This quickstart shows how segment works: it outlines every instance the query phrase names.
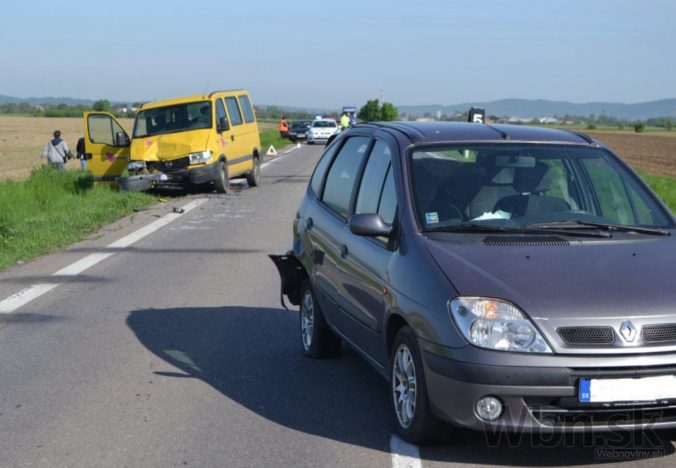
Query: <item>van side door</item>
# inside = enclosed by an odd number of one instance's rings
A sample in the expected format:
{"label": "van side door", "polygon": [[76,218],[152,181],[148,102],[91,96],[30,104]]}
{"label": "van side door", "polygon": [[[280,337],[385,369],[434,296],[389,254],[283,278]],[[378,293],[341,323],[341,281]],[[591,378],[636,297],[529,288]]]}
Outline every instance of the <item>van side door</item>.
{"label": "van side door", "polygon": [[90,112],[84,114],[84,128],[85,156],[90,159],[86,162],[96,181],[113,181],[120,176],[127,167],[130,154],[130,139],[127,133],[113,115],[103,112]]}
{"label": "van side door", "polygon": [[252,160],[251,143],[247,137],[246,130],[242,114],[235,96],[225,96],[224,98],[229,118],[230,126],[230,140],[228,144],[226,155],[228,167],[229,175],[234,176],[250,171],[253,167]]}

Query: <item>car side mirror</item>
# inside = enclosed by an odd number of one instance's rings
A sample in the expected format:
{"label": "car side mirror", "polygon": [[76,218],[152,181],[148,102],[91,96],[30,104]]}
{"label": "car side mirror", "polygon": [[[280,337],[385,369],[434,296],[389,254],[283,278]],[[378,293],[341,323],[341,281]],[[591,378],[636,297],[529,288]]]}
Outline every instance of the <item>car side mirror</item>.
{"label": "car side mirror", "polygon": [[229,123],[227,117],[220,117],[218,121],[217,132],[221,133],[230,129]]}
{"label": "car side mirror", "polygon": [[130,145],[130,141],[128,136],[123,132],[116,132],[115,137],[115,146],[118,147],[125,147]]}
{"label": "car side mirror", "polygon": [[385,222],[379,214],[373,213],[362,213],[360,214],[356,214],[350,217],[348,222],[350,231],[356,235],[368,237],[388,237],[392,234],[393,226]]}

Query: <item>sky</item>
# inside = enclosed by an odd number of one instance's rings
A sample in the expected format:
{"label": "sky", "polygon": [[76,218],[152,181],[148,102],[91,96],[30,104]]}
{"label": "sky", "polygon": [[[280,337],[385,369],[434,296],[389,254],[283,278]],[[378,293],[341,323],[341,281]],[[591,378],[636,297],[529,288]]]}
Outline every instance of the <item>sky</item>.
{"label": "sky", "polygon": [[59,96],[120,101],[146,101],[196,94],[219,89],[248,88],[256,104],[324,108],[338,108],[346,104],[360,105],[382,93],[385,100],[398,105],[480,102],[506,98],[542,99],[578,102],[608,101],[630,103],[676,97],[676,0],[288,0],[279,2],[251,0],[78,1],[8,0],[4,1],[0,31],[0,94],[19,97]]}

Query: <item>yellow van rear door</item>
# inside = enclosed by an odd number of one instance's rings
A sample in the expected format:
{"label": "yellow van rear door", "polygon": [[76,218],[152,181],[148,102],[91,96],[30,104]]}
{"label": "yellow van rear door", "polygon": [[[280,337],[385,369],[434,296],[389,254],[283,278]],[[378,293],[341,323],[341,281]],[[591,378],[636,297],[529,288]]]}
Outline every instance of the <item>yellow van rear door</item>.
{"label": "yellow van rear door", "polygon": [[111,114],[102,112],[84,113],[85,154],[92,158],[87,161],[87,166],[97,181],[114,181],[116,177],[121,176],[123,171],[127,168],[130,152],[130,140],[128,135],[120,124]]}

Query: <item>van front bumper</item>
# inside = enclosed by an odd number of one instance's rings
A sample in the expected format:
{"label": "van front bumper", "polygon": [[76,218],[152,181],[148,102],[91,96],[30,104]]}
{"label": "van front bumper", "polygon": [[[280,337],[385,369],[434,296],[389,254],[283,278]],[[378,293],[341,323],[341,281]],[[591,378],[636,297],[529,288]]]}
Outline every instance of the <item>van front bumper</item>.
{"label": "van front bumper", "polygon": [[[439,417],[461,427],[483,431],[565,432],[607,431],[672,428],[676,427],[676,400],[636,404],[582,403],[578,401],[579,382],[580,378],[636,378],[663,375],[676,375],[676,355],[656,357],[655,362],[648,365],[631,365],[632,360],[625,357],[574,357],[543,355],[524,355],[522,365],[514,365],[514,354],[468,347],[452,351],[421,340],[424,368],[429,399],[433,412]],[[475,412],[476,401],[486,396],[497,397],[503,405],[502,415],[493,422],[483,421]],[[501,353],[507,354],[508,366],[496,362]],[[450,359],[449,353],[457,355]]]}
{"label": "van front bumper", "polygon": [[220,176],[220,160],[204,166],[192,168],[187,168],[174,171],[168,171],[162,172],[163,176],[160,176],[157,180],[157,185],[185,184],[189,183],[195,185],[199,185],[217,180]]}

